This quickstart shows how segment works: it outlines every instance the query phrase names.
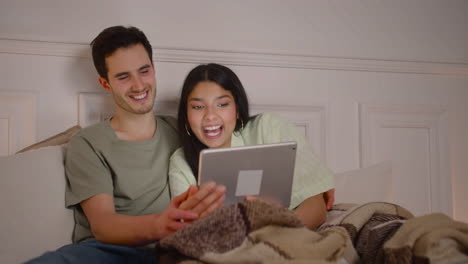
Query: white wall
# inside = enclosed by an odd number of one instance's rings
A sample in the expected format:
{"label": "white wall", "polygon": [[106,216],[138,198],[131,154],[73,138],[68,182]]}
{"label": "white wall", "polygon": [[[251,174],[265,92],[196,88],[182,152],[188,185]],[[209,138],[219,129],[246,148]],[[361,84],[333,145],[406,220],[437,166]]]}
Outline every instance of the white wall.
{"label": "white wall", "polygon": [[2,0],[0,6],[0,155],[9,154],[27,145],[50,136],[79,122],[79,94],[85,92],[100,92],[86,45],[105,27],[117,24],[134,25],[145,31],[155,49],[158,85],[158,101],[176,101],[185,73],[200,62],[214,61],[229,65],[238,73],[248,92],[252,104],[263,109],[277,110],[297,118],[296,122],[303,122],[313,145],[332,170],[339,172],[369,165],[387,159],[394,159],[397,189],[394,199],[418,213],[442,211],[468,222],[467,192],[468,184],[468,116],[468,40],[467,27],[468,2],[463,0],[431,1],[424,0],[364,1],[282,1],[278,0],[244,1],[212,0],[190,1],[88,1],[50,1]]}

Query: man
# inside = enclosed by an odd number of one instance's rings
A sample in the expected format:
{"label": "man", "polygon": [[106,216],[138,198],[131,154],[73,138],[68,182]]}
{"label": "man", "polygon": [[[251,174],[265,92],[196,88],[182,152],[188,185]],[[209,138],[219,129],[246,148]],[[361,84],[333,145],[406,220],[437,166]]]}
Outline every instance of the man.
{"label": "man", "polygon": [[33,260],[29,263],[151,263],[156,260],[152,250],[144,246],[156,241],[176,231],[192,221],[211,212],[221,205],[224,199],[225,187],[210,184],[199,189],[193,185],[187,192],[170,200],[167,175],[169,158],[173,151],[180,146],[174,118],[155,116],[153,109],[156,92],[156,82],[151,46],[143,32],[133,27],[114,26],[103,30],[91,43],[94,64],[99,75],[99,83],[104,89],[112,94],[115,105],[115,113],[111,119],[83,129],[73,137],[68,146],[65,164],[67,180],[66,206],[74,210],[75,218],[75,225],[72,244]]}

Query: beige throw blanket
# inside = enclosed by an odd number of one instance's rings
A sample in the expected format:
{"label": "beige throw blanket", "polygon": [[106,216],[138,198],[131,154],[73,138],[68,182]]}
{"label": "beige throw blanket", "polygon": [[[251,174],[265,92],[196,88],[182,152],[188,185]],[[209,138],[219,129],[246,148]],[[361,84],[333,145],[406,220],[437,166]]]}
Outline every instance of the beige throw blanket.
{"label": "beige throw blanket", "polygon": [[160,241],[157,249],[161,255],[161,248],[167,253],[161,259],[161,263],[169,263],[183,260],[177,252],[193,260],[185,261],[181,263],[335,263],[344,256],[346,250],[351,250],[351,254],[355,254],[347,233],[343,227],[334,227],[318,232],[309,231],[295,216],[292,211],[259,201],[246,201],[241,203],[235,204],[219,209],[209,216],[197,221]]}
{"label": "beige throw blanket", "polygon": [[422,217],[414,217],[409,211],[395,204],[379,202],[357,205],[342,204],[334,206],[326,223],[315,231],[305,228],[295,216],[292,211],[259,201],[246,201],[219,209],[209,216],[199,220],[160,241],[156,248],[161,263],[330,263],[415,263],[439,263],[441,254],[434,251],[434,241],[443,240],[437,250],[446,248],[452,262],[440,262],[441,263],[455,263],[467,256],[467,224],[454,221],[443,215],[430,215]]}

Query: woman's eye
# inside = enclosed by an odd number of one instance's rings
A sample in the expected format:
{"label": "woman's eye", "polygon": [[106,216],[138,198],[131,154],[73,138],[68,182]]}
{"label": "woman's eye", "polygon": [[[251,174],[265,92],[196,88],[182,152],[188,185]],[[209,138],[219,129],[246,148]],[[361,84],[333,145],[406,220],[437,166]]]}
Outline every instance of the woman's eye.
{"label": "woman's eye", "polygon": [[218,107],[226,107],[230,104],[228,103],[222,103],[218,104]]}
{"label": "woman's eye", "polygon": [[204,107],[200,105],[195,105],[190,107],[193,109],[196,110],[202,109]]}

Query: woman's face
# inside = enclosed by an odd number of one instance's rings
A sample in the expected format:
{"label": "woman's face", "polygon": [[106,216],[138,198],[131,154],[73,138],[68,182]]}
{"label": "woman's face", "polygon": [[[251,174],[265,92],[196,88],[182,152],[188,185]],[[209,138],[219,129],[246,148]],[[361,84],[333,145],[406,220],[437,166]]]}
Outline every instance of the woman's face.
{"label": "woman's face", "polygon": [[197,84],[189,95],[187,102],[187,115],[189,124],[191,129],[197,138],[204,144],[210,148],[231,147],[231,137],[236,125],[237,115],[237,111],[235,101],[231,92],[223,88],[214,82],[204,81]]}

